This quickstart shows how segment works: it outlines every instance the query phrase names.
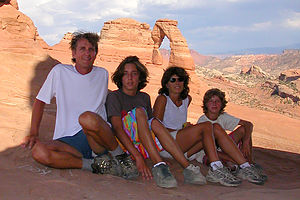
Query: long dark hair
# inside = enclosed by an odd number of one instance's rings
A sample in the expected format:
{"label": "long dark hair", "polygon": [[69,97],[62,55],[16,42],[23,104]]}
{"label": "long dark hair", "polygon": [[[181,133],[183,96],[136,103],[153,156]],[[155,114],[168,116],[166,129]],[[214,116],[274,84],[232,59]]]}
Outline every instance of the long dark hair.
{"label": "long dark hair", "polygon": [[139,73],[139,78],[138,91],[142,89],[147,85],[148,81],[147,78],[148,80],[149,73],[146,67],[140,62],[138,57],[136,56],[128,56],[121,62],[113,74],[111,78],[112,78],[112,80],[117,86],[120,90],[122,87],[122,78],[124,74],[124,69],[126,64],[131,63],[135,64],[136,67]]}
{"label": "long dark hair", "polygon": [[170,66],[172,67],[168,67],[164,73],[162,78],[161,80],[161,84],[162,88],[159,89],[158,93],[160,94],[164,94],[168,96],[169,96],[169,91],[167,87],[168,86],[166,86],[170,79],[173,75],[177,75],[179,78],[183,78],[184,80],[184,88],[180,95],[180,97],[182,100],[186,98],[187,98],[188,95],[190,90],[188,86],[190,78],[188,74],[184,68],[175,66]]}

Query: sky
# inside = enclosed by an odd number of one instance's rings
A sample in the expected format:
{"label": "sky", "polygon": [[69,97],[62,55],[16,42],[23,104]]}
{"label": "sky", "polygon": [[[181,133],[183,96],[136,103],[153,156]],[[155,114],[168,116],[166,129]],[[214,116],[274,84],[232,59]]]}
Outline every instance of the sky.
{"label": "sky", "polygon": [[[80,30],[100,33],[105,22],[120,18],[132,18],[142,23],[148,23],[152,29],[156,20],[164,18],[172,19],[178,21],[178,27],[187,41],[189,48],[195,50],[204,55],[218,54],[245,49],[256,48],[289,46],[297,44],[300,46],[300,0],[125,0],[94,0],[90,1],[74,0],[18,0],[19,10],[31,18],[36,26],[41,37],[50,45],[58,43],[67,32],[72,32]],[[165,37],[162,47],[169,48],[169,41]]]}

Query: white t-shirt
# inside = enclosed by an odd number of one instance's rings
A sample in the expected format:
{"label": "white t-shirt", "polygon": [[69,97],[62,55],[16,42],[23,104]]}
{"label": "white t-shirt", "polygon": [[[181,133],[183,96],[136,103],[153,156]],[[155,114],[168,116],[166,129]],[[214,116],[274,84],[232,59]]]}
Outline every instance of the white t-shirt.
{"label": "white t-shirt", "polygon": [[94,67],[90,73],[83,75],[78,72],[74,66],[68,65],[58,64],[51,70],[46,79],[36,98],[48,104],[49,104],[52,98],[56,96],[57,111],[55,129],[53,139],[56,139],[67,136],[72,136],[82,129],[78,121],[79,115],[86,111],[91,111],[97,113],[105,120],[107,120],[105,104],[108,88],[108,73],[106,69],[99,67]]}
{"label": "white t-shirt", "polygon": [[178,107],[176,106],[169,96],[165,95],[167,99],[167,103],[166,103],[164,115],[163,119],[163,123],[166,128],[175,129],[173,130],[178,130],[182,129],[182,125],[187,121],[187,115],[189,102],[189,98],[187,97],[186,99],[182,100],[182,105]]}
{"label": "white t-shirt", "polygon": [[206,121],[210,121],[212,124],[217,123],[225,130],[233,131],[238,125],[240,119],[228,114],[225,111],[224,113],[220,115],[217,119],[213,121],[208,118],[207,117],[205,114],[203,115],[199,118],[197,123],[206,122]]}

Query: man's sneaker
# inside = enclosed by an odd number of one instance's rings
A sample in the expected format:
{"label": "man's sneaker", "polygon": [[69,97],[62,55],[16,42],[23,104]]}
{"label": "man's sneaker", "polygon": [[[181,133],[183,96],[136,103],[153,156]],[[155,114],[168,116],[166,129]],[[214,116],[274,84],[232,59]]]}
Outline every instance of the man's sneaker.
{"label": "man's sneaker", "polygon": [[192,164],[191,163],[188,167],[183,170],[184,180],[185,183],[193,184],[197,184],[202,185],[206,184],[206,180],[204,176],[202,175],[200,171],[200,167],[199,166],[195,166]]}
{"label": "man's sneaker", "polygon": [[115,156],[115,158],[119,164],[122,168],[123,173],[122,177],[126,179],[136,179],[139,175],[139,173],[137,169],[135,164],[129,155],[125,153],[122,154],[117,156]]}
{"label": "man's sneaker", "polygon": [[118,165],[116,161],[111,159],[108,154],[104,154],[102,155],[96,156],[92,165],[91,166],[93,170],[93,173],[102,174],[110,174],[116,176],[122,176],[122,169],[120,165]]}
{"label": "man's sneaker", "polygon": [[240,185],[242,181],[230,173],[229,169],[225,167],[214,170],[213,171],[210,167],[207,175],[206,178],[207,181],[215,183],[219,183],[225,186],[230,186],[234,187]]}
{"label": "man's sneaker", "polygon": [[256,170],[254,166],[253,165],[249,167],[248,167],[241,169],[243,168],[240,168],[237,174],[237,178],[238,177],[242,179],[247,180],[252,183],[260,185],[263,185],[264,184],[264,180],[263,179]]}
{"label": "man's sneaker", "polygon": [[176,180],[171,173],[168,166],[165,164],[161,164],[157,166],[152,168],[152,172],[154,179],[159,187],[168,188],[172,188],[177,187],[177,182]]}

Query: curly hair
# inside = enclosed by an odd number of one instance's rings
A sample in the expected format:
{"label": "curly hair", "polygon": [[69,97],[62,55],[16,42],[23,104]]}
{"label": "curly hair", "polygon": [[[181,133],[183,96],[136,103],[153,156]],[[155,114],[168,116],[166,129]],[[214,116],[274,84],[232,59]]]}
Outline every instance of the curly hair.
{"label": "curly hair", "polygon": [[227,103],[228,103],[225,97],[225,92],[223,92],[217,88],[214,88],[207,90],[203,98],[203,102],[202,109],[203,107],[203,111],[206,115],[208,113],[208,109],[206,105],[211,98],[215,95],[219,97],[221,101],[221,108],[219,112],[219,114],[220,114],[224,113],[224,109],[225,109]]}
{"label": "curly hair", "polygon": [[126,64],[131,63],[135,65],[139,73],[139,78],[138,91],[139,91],[145,87],[147,85],[148,81],[149,73],[147,68],[140,62],[138,57],[136,56],[128,56],[121,62],[111,77],[112,81],[116,84],[119,89],[121,89],[123,85],[122,82],[122,78],[124,74],[124,69]]}
{"label": "curly hair", "polygon": [[[76,50],[77,44],[80,39],[84,39],[88,40],[88,41],[95,49],[96,55],[98,52],[98,43],[100,39],[99,35],[97,33],[85,32],[75,32],[72,34],[72,38],[70,43],[70,49],[73,50],[71,51]],[[76,60],[77,59],[73,58],[71,59],[73,63],[76,63]]]}
{"label": "curly hair", "polygon": [[161,80],[161,84],[162,88],[159,89],[158,93],[160,94],[164,94],[168,96],[169,96],[169,91],[167,87],[168,86],[166,86],[170,79],[173,75],[177,75],[179,78],[183,78],[184,80],[184,88],[180,95],[180,98],[183,99],[187,98],[188,95],[190,90],[188,86],[190,78],[189,75],[184,68],[175,66],[170,66],[172,67],[168,67],[164,73],[162,78]]}

